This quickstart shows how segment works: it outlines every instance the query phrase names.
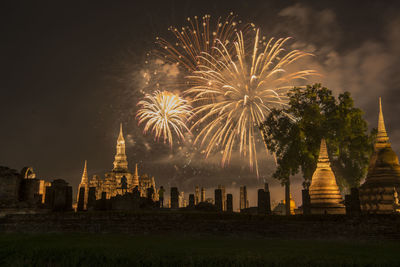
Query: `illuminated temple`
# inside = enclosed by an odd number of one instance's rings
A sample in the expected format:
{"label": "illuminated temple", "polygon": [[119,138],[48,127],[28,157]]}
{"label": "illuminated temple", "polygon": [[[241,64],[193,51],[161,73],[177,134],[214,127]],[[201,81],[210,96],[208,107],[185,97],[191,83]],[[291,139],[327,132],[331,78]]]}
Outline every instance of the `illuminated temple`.
{"label": "illuminated temple", "polygon": [[345,214],[345,208],[342,202],[343,200],[338,187],[336,181],[334,174],[330,166],[330,163],[327,151],[326,143],[324,139],[321,139],[320,151],[316,169],[313,174],[311,184],[309,189],[310,195],[310,202],[311,214]]}
{"label": "illuminated temple", "polygon": [[379,99],[379,108],[378,131],[374,147],[374,151],[371,158],[367,176],[365,182],[360,188],[360,201],[362,211],[369,213],[376,213],[380,214],[397,212],[398,208],[398,191],[400,188],[400,167],[397,155],[392,149],[385,127],[383,114],[382,110],[381,99]]}
{"label": "illuminated temple", "polygon": [[147,188],[153,188],[156,192],[154,177],[150,178],[145,174],[139,177],[137,164],[136,163],[134,173],[131,173],[128,168],[128,163],[125,148],[125,140],[123,134],[122,125],[121,123],[119,135],[117,140],[116,153],[113,165],[113,169],[109,172],[105,173],[104,177],[100,177],[99,175],[94,175],[89,181],[87,171],[87,163],[85,160],[84,170],[82,175],[81,182],[79,185],[77,199],[79,199],[79,193],[81,188],[84,188],[85,193],[84,202],[84,208],[86,209],[87,205],[89,188],[92,187],[96,188],[96,199],[101,199],[104,192],[107,199],[119,195],[124,195],[122,194],[133,192],[136,187],[141,196],[145,196]]}

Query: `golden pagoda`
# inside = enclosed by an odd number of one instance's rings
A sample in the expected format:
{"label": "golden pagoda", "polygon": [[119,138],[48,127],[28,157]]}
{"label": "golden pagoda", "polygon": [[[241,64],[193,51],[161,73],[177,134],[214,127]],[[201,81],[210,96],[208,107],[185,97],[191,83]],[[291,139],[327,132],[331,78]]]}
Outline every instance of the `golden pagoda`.
{"label": "golden pagoda", "polygon": [[371,157],[367,175],[365,182],[360,188],[360,202],[362,211],[369,213],[376,213],[383,214],[396,212],[397,208],[396,206],[397,192],[400,188],[400,167],[397,155],[392,149],[385,127],[382,109],[381,99],[379,97],[379,108],[378,131],[374,147],[374,151]]}
{"label": "golden pagoda", "polygon": [[338,187],[336,181],[333,171],[331,169],[325,140],[321,139],[320,151],[316,169],[313,174],[311,184],[309,189],[310,195],[310,202],[311,214],[345,214],[345,207],[341,202],[343,200]]}

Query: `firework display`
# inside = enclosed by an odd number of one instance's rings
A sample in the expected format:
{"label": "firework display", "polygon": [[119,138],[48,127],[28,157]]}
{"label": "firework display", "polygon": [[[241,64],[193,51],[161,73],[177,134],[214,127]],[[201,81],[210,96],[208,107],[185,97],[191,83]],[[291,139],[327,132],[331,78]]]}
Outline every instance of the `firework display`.
{"label": "firework display", "polygon": [[198,70],[194,71],[188,78],[192,86],[185,93],[193,97],[194,109],[194,123],[193,128],[202,127],[195,139],[195,143],[205,146],[207,156],[214,151],[222,150],[222,165],[226,164],[230,159],[233,149],[238,148],[241,154],[249,157],[249,162],[251,167],[255,166],[258,173],[256,141],[258,130],[258,125],[264,121],[271,108],[285,105],[287,100],[286,94],[287,90],[293,87],[293,81],[305,79],[316,72],[312,70],[288,71],[287,69],[292,63],[309,54],[298,50],[285,51],[284,47],[289,38],[275,40],[272,38],[267,42],[260,41],[258,29],[251,44],[246,46],[249,40],[245,40],[242,32],[237,33],[237,39],[234,43],[234,49],[231,53],[221,41],[215,46],[216,56],[208,53],[203,53],[201,58],[209,64],[198,66]]}
{"label": "firework display", "polygon": [[186,124],[187,120],[191,115],[191,105],[184,99],[175,94],[165,91],[157,91],[153,94],[146,94],[143,100],[142,100],[137,104],[140,108],[136,116],[140,125],[145,122],[144,133],[147,133],[150,129],[155,135],[155,139],[158,140],[162,136],[164,143],[169,143],[172,147],[173,141],[173,132],[182,140],[185,132],[190,132]]}
{"label": "firework display", "polygon": [[[185,87],[176,85],[184,96],[190,99],[193,109],[184,104],[180,104],[170,107],[170,113],[175,108],[181,107],[172,113],[180,114],[179,124],[173,123],[176,134],[182,139],[182,129],[190,128],[186,124],[188,118],[191,122],[190,130],[195,134],[194,144],[200,146],[207,157],[216,152],[220,152],[222,156],[222,166],[226,165],[231,160],[232,152],[237,150],[243,156],[248,157],[250,167],[255,168],[258,176],[257,147],[257,139],[261,139],[259,134],[258,125],[264,121],[271,109],[275,107],[279,108],[287,102],[286,92],[294,86],[298,86],[311,75],[315,75],[316,71],[296,67],[294,63],[300,59],[311,54],[297,50],[287,49],[287,43],[290,38],[272,39],[267,40],[253,24],[243,24],[231,13],[226,19],[218,19],[215,25],[211,23],[210,16],[206,14],[201,20],[196,17],[188,19],[188,25],[180,29],[171,27],[170,31],[174,34],[175,42],[169,42],[161,38],[157,38],[156,42],[159,46],[157,56],[169,64],[176,64],[185,75],[184,79]],[[145,129],[145,133],[151,126],[156,135],[157,140],[162,135],[172,146],[172,135],[168,121],[157,111],[161,109],[160,97],[146,95],[145,100],[140,102],[141,109],[138,113],[139,123],[148,120]],[[183,111],[187,114],[191,113],[190,117],[181,118]]]}

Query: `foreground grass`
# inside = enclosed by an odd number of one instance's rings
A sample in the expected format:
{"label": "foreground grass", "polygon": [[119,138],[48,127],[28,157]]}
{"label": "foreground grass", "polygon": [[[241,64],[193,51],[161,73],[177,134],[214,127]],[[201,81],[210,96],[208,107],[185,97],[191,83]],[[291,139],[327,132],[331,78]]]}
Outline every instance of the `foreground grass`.
{"label": "foreground grass", "polygon": [[165,236],[132,236],[104,234],[1,234],[0,238],[0,264],[4,266],[267,266],[400,266],[400,242],[382,241],[378,242],[354,241],[300,240],[287,240],[210,236],[185,236],[181,237],[169,235]]}

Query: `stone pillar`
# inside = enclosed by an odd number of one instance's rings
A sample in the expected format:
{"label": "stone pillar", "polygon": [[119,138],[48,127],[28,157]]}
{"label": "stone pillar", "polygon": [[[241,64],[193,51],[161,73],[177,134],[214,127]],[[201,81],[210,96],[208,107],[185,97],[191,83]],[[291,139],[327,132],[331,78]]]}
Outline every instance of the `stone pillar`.
{"label": "stone pillar", "polygon": [[227,194],[227,199],[226,204],[227,208],[227,212],[233,212],[233,198],[232,194]]}
{"label": "stone pillar", "polygon": [[201,202],[205,202],[206,200],[205,193],[205,189],[203,186],[201,189]]}
{"label": "stone pillar", "polygon": [[361,212],[361,208],[359,194],[359,189],[357,188],[351,188],[351,192],[352,208],[352,212],[355,214],[360,214]]}
{"label": "stone pillar", "polygon": [[21,201],[25,201],[31,205],[36,204],[40,204],[38,201],[37,197],[34,196],[39,194],[40,180],[35,178],[32,179],[22,179],[20,190],[20,195],[19,197]]}
{"label": "stone pillar", "polygon": [[266,191],[265,193],[264,189],[259,189],[258,192],[258,214],[261,215],[266,215],[267,211],[266,204]]}
{"label": "stone pillar", "polygon": [[305,189],[303,189],[302,192],[302,205],[303,213],[304,215],[308,215],[311,214],[310,205],[310,199],[309,190]]}
{"label": "stone pillar", "polygon": [[195,206],[195,195],[193,194],[189,194],[189,207],[192,208]]}
{"label": "stone pillar", "polygon": [[182,191],[183,192],[179,192],[179,197],[178,206],[181,207],[185,207],[187,206],[187,202],[185,198],[184,192]]}
{"label": "stone pillar", "polygon": [[50,186],[46,186],[45,195],[45,206],[50,209],[52,209],[54,200],[54,191],[52,187]]}
{"label": "stone pillar", "polygon": [[268,183],[264,183],[264,190],[265,192],[269,192],[269,184]]}
{"label": "stone pillar", "polygon": [[172,187],[170,190],[171,209],[178,209],[179,207],[179,195],[178,188],[176,187]]}
{"label": "stone pillar", "polygon": [[80,187],[79,190],[77,204],[77,211],[82,211],[84,210],[85,194],[85,187]]}
{"label": "stone pillar", "polygon": [[270,215],[271,213],[272,215],[271,208],[271,204],[269,188],[268,183],[265,183],[264,189],[265,193],[266,205],[266,214]]}
{"label": "stone pillar", "polygon": [[240,189],[240,210],[248,208],[247,191],[246,186],[241,186]]}
{"label": "stone pillar", "polygon": [[88,194],[88,200],[87,209],[90,211],[95,209],[96,197],[96,187],[89,187]]}
{"label": "stone pillar", "polygon": [[215,189],[215,205],[218,211],[223,211],[223,202],[222,189]]}
{"label": "stone pillar", "polygon": [[350,195],[346,195],[345,198],[346,214],[351,215],[359,215],[361,212],[361,208],[359,194],[359,189],[357,188],[351,188],[351,193]]}
{"label": "stone pillar", "polygon": [[221,185],[218,185],[218,189],[221,189],[222,193],[222,210],[225,211],[226,211],[226,195],[225,186]]}
{"label": "stone pillar", "polygon": [[195,199],[194,204],[197,205],[200,201],[200,193],[199,186],[196,186],[195,189],[195,196],[194,201]]}

